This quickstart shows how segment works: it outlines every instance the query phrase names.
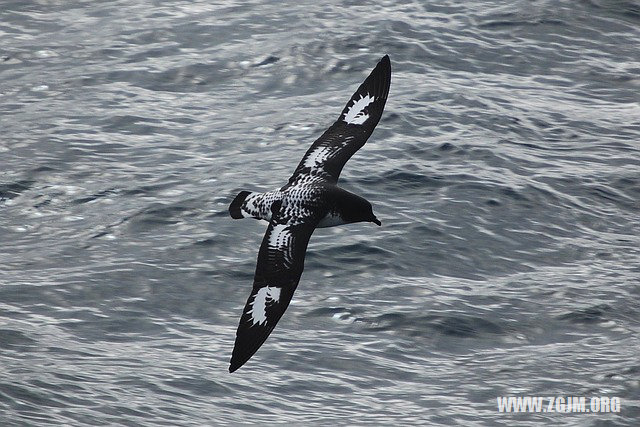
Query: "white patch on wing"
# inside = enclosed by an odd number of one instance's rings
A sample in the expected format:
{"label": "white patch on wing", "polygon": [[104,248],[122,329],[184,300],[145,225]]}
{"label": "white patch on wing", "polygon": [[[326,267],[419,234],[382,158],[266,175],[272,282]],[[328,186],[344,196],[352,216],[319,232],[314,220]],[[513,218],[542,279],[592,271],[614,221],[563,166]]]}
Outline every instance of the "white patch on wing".
{"label": "white patch on wing", "polygon": [[330,147],[321,146],[310,152],[305,161],[303,166],[312,168],[326,160],[328,158],[331,151]]}
{"label": "white patch on wing", "polygon": [[361,125],[369,118],[368,114],[363,111],[369,105],[375,101],[375,97],[368,95],[363,96],[353,104],[345,114],[344,121],[350,124],[354,124]]}
{"label": "white patch on wing", "polygon": [[251,310],[247,312],[250,314],[253,325],[259,324],[261,325],[267,322],[266,310],[267,302],[278,303],[280,296],[281,288],[277,287],[266,286],[258,290],[251,304]]}
{"label": "white patch on wing", "polygon": [[278,249],[282,248],[286,244],[290,237],[290,231],[287,229],[288,225],[284,224],[275,224],[269,237],[268,246],[274,249]]}
{"label": "white patch on wing", "polygon": [[288,225],[284,224],[276,224],[273,229],[269,237],[268,243],[269,249],[280,251],[283,255],[286,263],[291,263],[291,232]]}

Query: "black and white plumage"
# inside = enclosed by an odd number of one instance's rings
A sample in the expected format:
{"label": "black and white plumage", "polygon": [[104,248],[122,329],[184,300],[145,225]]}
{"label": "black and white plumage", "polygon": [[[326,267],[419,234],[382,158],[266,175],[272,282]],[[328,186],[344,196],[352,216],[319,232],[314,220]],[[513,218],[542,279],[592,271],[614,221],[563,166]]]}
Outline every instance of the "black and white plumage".
{"label": "black and white plumage", "polygon": [[389,93],[391,70],[389,57],[385,55],[347,103],[337,121],[309,148],[286,185],[279,189],[263,193],[243,191],[238,194],[229,206],[230,216],[235,219],[250,217],[269,221],[268,227],[259,250],[252,292],[247,301],[240,320],[230,364],[229,371],[234,372],[251,358],[268,337],[288,306],[303,272],[305,252],[310,238],[315,228],[367,221],[382,225],[373,213],[371,204],[365,199],[336,186],[342,167],[356,151],[365,144],[381,117]]}

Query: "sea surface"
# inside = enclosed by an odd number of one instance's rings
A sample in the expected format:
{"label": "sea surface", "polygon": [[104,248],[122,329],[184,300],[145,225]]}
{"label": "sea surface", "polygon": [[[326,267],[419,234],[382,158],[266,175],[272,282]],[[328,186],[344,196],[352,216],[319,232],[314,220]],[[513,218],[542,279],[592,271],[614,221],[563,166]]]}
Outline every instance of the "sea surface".
{"label": "sea surface", "polygon": [[[469,1],[103,1],[2,1],[0,7],[0,426],[70,425],[189,426],[249,424],[337,425],[638,426],[640,418],[640,2],[627,0]],[[305,272],[289,309],[265,344],[245,366],[231,375],[227,371],[238,320],[251,288],[257,252],[267,224],[253,220],[233,221],[226,207],[240,190],[267,190],[282,187],[310,144],[336,119],[349,97],[384,54],[390,55],[394,74],[384,116],[367,144],[345,165],[339,184],[371,200],[382,227],[366,223],[316,230],[307,251]],[[619,398],[618,412],[603,413],[545,412],[512,414],[498,411],[497,397],[542,396],[546,410],[550,397],[578,397]]]}

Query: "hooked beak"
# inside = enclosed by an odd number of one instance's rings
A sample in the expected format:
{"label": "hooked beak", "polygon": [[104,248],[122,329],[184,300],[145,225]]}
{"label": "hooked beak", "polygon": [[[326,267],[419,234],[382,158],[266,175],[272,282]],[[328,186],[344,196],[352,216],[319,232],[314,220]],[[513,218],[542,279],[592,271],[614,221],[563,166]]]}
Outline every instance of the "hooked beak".
{"label": "hooked beak", "polygon": [[370,221],[378,225],[379,226],[381,226],[381,222],[374,216],[373,217]]}

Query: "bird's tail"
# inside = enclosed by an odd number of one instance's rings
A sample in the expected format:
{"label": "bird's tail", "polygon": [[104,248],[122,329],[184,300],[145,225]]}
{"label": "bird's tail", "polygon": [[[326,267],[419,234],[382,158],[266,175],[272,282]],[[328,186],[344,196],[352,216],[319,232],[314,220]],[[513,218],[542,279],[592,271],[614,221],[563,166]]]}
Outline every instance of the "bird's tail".
{"label": "bird's tail", "polygon": [[246,191],[241,191],[234,199],[231,203],[229,207],[229,212],[232,218],[237,219],[241,219],[245,217],[242,212],[242,206],[248,196],[252,194],[252,192]]}

